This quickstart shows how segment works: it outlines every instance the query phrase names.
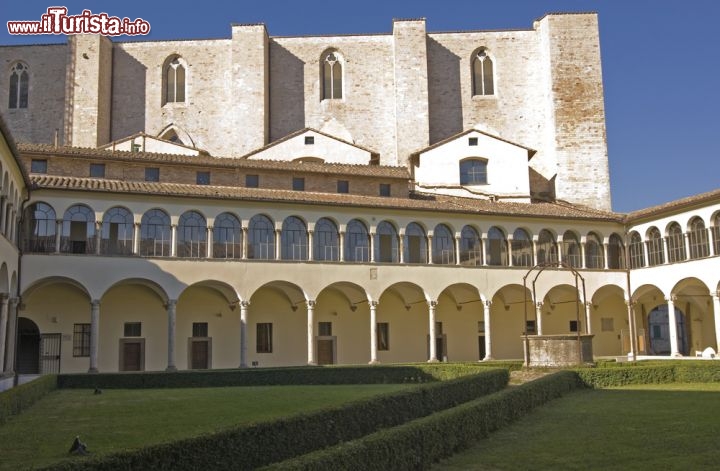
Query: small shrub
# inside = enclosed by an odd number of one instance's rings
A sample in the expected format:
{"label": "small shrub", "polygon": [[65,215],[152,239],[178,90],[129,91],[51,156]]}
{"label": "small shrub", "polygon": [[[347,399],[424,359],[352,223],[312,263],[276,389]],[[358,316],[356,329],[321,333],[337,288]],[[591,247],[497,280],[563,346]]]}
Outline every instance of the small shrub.
{"label": "small shrub", "polygon": [[17,414],[26,409],[50,392],[57,388],[57,375],[44,375],[32,381],[10,389],[0,393],[0,424],[5,423],[9,417]]}

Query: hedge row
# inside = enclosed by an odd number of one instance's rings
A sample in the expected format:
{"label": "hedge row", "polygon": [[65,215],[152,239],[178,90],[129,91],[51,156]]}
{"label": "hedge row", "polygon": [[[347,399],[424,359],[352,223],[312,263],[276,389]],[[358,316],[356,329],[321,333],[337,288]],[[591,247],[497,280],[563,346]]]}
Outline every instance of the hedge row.
{"label": "hedge row", "polygon": [[386,429],[359,439],[271,465],[262,469],[271,470],[403,470],[429,469],[433,463],[468,447],[491,432],[524,415],[534,408],[577,388],[579,384],[576,374],[570,371],[562,371],[514,388],[510,388],[494,394],[390,429]]}
{"label": "hedge row", "polygon": [[189,371],[179,371],[174,373],[158,372],[81,374],[62,374],[58,376],[58,388],[89,388],[118,389],[160,388],[284,385],[372,384],[401,383],[422,383],[450,379],[465,375],[476,373],[485,369],[477,363],[458,363],[454,364],[382,365],[327,367],[306,367]]}
{"label": "hedge row", "polygon": [[656,362],[650,365],[603,368],[582,368],[575,370],[584,385],[595,388],[614,387],[632,384],[655,384],[679,382],[691,383],[712,382],[720,382],[720,364],[705,362]]}
{"label": "hedge row", "polygon": [[483,368],[482,372],[448,381],[432,383],[396,393],[382,395],[319,411],[236,428],[217,433],[88,460],[63,462],[47,469],[61,470],[166,469],[170,470],[223,469],[251,469],[362,437],[383,428],[392,427],[460,404],[505,388],[509,379],[508,370]]}
{"label": "hedge row", "polygon": [[9,417],[17,414],[26,409],[50,392],[56,389],[57,381],[56,375],[44,375],[32,381],[10,389],[0,393],[0,424],[5,423]]}

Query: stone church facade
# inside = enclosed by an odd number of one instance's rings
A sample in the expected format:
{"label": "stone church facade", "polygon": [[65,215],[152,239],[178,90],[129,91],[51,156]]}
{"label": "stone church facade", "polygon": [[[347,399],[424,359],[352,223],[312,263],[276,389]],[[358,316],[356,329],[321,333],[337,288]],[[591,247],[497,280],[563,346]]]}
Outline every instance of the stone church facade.
{"label": "stone church facade", "polygon": [[[427,32],[424,19],[394,20],[391,34],[274,38],[263,25],[233,25],[230,39],[120,42],[93,35],[74,36],[62,45],[0,46],[2,113],[0,212],[0,371],[6,377],[54,372],[159,370],[426,361],[469,361],[524,358],[522,335],[591,335],[595,357],[692,356],[720,343],[720,190],[625,214],[611,212],[597,16],[584,14],[547,14],[526,30]],[[535,286],[523,282],[530,269],[545,267]]]}

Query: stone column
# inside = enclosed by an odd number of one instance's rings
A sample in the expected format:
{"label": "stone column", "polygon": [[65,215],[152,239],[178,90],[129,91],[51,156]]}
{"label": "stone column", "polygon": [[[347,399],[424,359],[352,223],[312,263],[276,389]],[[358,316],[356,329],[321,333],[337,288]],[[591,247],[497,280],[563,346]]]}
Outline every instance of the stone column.
{"label": "stone column", "polygon": [[564,260],[564,253],[565,247],[564,245],[562,236],[558,236],[556,241],[558,249],[558,263],[562,263]]}
{"label": "stone column", "polygon": [[543,302],[536,302],[536,331],[537,335],[543,335],[542,322],[542,312]]}
{"label": "stone column", "polygon": [[427,251],[428,259],[427,263],[430,264],[434,264],[433,257],[433,245],[432,240],[433,242],[433,236],[428,234],[427,239]]}
{"label": "stone column", "polygon": [[282,252],[281,241],[282,243],[281,234],[281,230],[276,228],[275,233],[275,260],[281,260],[282,256]]}
{"label": "stone column", "polygon": [[486,238],[481,235],[479,240],[480,244],[480,248],[482,260],[482,266],[488,266],[487,255],[487,254],[485,250]]}
{"label": "stone column", "polygon": [[682,260],[689,260],[691,257],[689,234],[685,233],[681,233],[681,237],[683,241],[685,249],[685,256]]}
{"label": "stone column", "polygon": [[101,252],[102,232],[102,222],[98,220],[95,224],[95,241],[96,245],[94,253],[99,256]]}
{"label": "stone column", "polygon": [[167,312],[168,320],[167,324],[168,348],[167,352],[168,354],[168,365],[165,371],[177,371],[175,360],[175,345],[176,323],[176,308],[177,300],[168,300],[167,307]]}
{"label": "stone column", "polygon": [[0,373],[6,370],[4,367],[5,363],[5,355],[6,339],[8,335],[8,331],[7,327],[8,323],[8,311],[9,297],[7,293],[2,293],[0,296]]}
{"label": "stone column", "polygon": [[375,233],[370,233],[369,259],[371,263],[375,263]]}
{"label": "stone column", "polygon": [[456,265],[460,265],[460,259],[461,237],[458,235],[456,235],[454,240],[455,244],[455,263]]}
{"label": "stone column", "polygon": [[210,259],[213,258],[213,229],[212,225],[207,227],[206,246],[206,258]]}
{"label": "stone column", "polygon": [[12,216],[10,221],[11,223],[9,230],[9,240],[14,243],[13,244],[17,245],[16,237],[17,223],[17,210],[13,209],[11,214]]}
{"label": "stone column", "polygon": [[55,246],[55,253],[60,253],[61,245],[61,239],[63,228],[63,220],[61,219],[57,219],[56,222]]}
{"label": "stone column", "polygon": [[405,263],[405,233],[403,233],[398,235],[398,251],[400,252],[398,255],[398,259],[401,263]]}
{"label": "stone column", "polygon": [[678,344],[677,321],[675,311],[675,307],[674,303],[675,299],[675,296],[671,296],[666,299],[668,310],[668,315],[669,329],[671,349],[671,356],[682,356],[679,351]]}
{"label": "stone column", "polygon": [[2,230],[5,226],[5,221],[7,216],[7,212],[6,207],[7,196],[3,195],[1,196],[0,197],[0,230]]}
{"label": "stone column", "polygon": [[248,366],[247,361],[247,324],[248,310],[250,303],[249,301],[242,301],[239,303],[240,307],[240,368],[245,368]]}
{"label": "stone column", "polygon": [[171,247],[170,256],[172,257],[176,257],[177,255],[177,225],[175,224],[171,224]]}
{"label": "stone column", "polygon": [[[648,247],[648,242],[644,242],[642,243],[641,244],[642,248],[644,257],[642,266],[650,266],[649,254]],[[629,262],[627,266],[630,266]]]}
{"label": "stone column", "polygon": [[604,267],[606,270],[609,269],[609,244],[607,243],[603,243],[604,264]]}
{"label": "stone column", "polygon": [[482,301],[483,311],[485,337],[485,356],[482,360],[493,360],[492,353],[491,330],[491,320],[490,313],[491,301]]}
{"label": "stone column", "polygon": [[315,300],[307,300],[307,353],[308,357],[307,364],[310,365],[316,365],[315,354],[315,346],[314,323],[314,314]]}
{"label": "stone column", "polygon": [[628,322],[629,334],[630,346],[630,350],[628,353],[628,360],[635,361],[638,353],[636,343],[637,334],[634,328],[634,307],[635,303],[633,301],[626,299],[625,303],[627,307]]}
{"label": "stone column", "polygon": [[312,230],[308,230],[308,243],[307,260],[312,261],[314,258],[313,248],[314,242],[314,231]]}
{"label": "stone column", "polygon": [[242,259],[245,260],[247,259],[248,249],[249,240],[248,239],[248,228],[246,227],[242,227],[242,232],[243,236],[242,241]]}
{"label": "stone column", "polygon": [[377,309],[378,301],[370,301],[369,305],[370,311],[370,360],[369,364],[374,364],[378,363],[377,356]]}
{"label": "stone column", "polygon": [[345,260],[345,256],[344,252],[345,246],[345,232],[340,230],[339,235],[339,248],[338,246],[339,254],[339,261],[344,262]]}
{"label": "stone column", "polygon": [[586,334],[592,334],[591,317],[591,313],[592,303],[590,302],[586,302],[585,305],[586,328],[586,330],[585,328]]}
{"label": "stone column", "polygon": [[514,266],[512,254],[512,243],[514,239],[513,234],[509,235],[506,242],[507,250],[507,255],[508,261],[507,266],[512,267]]}
{"label": "stone column", "polygon": [[714,315],[716,340],[716,352],[720,353],[720,290],[718,292],[712,295]]}
{"label": "stone column", "polygon": [[90,318],[91,322],[90,331],[90,363],[88,373],[97,373],[98,371],[99,337],[100,337],[99,330],[100,301],[96,299],[91,302],[91,314]]}
{"label": "stone column", "polygon": [[532,242],[531,264],[531,266],[535,266],[537,263],[537,240],[533,239]]}
{"label": "stone column", "polygon": [[429,321],[429,357],[428,362],[438,362],[436,344],[436,311],[437,301],[428,301],[429,313],[428,319]]}
{"label": "stone column", "polygon": [[16,338],[17,334],[16,330],[17,322],[17,312],[19,300],[18,298],[10,298],[9,301],[8,313],[7,334],[6,348],[7,354],[5,360],[5,372],[14,373],[15,354],[16,344]]}
{"label": "stone column", "polygon": [[134,223],[133,226],[132,254],[138,255],[140,251],[139,249],[140,243],[141,231],[141,227],[140,223]]}

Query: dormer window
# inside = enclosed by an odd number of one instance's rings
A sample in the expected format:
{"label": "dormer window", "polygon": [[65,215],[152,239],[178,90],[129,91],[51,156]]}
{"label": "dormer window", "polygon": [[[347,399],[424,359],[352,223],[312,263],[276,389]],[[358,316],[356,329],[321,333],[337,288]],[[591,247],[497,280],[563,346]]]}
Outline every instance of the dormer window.
{"label": "dormer window", "polygon": [[460,185],[476,185],[487,184],[487,160],[473,158],[471,159],[467,159],[460,162]]}

